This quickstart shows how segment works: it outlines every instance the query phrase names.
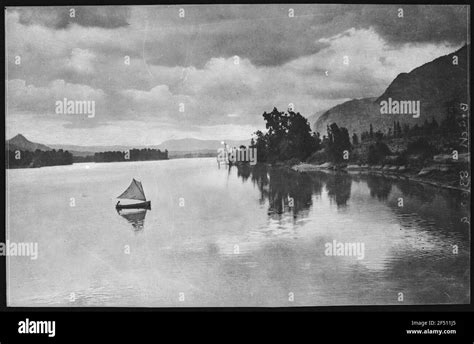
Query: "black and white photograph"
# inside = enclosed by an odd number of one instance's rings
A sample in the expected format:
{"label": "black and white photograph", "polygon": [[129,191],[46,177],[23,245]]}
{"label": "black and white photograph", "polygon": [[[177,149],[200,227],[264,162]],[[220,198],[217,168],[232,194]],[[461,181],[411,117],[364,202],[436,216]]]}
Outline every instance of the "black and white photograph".
{"label": "black and white photograph", "polygon": [[[123,307],[128,308],[290,308],[297,307],[470,305],[471,301],[470,168],[470,9],[469,5],[308,4],[252,4],[44,6],[6,6],[5,11],[5,242],[0,243],[0,254],[6,258],[6,307],[37,308]],[[18,329],[20,334],[31,329],[28,318]]]}

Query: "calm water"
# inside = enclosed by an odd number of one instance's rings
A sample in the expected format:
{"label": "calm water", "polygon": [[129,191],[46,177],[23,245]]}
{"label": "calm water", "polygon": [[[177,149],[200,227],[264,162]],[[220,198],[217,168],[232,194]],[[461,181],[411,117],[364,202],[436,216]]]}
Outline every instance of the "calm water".
{"label": "calm water", "polygon": [[[144,162],[87,164],[7,171],[7,238],[12,242],[37,242],[39,252],[36,261],[26,257],[8,257],[8,301],[10,306],[267,306],[469,303],[469,226],[459,221],[466,213],[467,198],[460,193],[377,176],[296,172],[265,167],[218,169],[215,158]],[[153,209],[145,213],[121,215],[115,211],[116,197],[130,184],[132,177],[140,180]],[[365,243],[365,258],[325,256],[325,244],[333,241]],[[405,206],[397,207],[400,196]],[[453,255],[453,245],[457,245],[458,253]],[[399,293],[403,293],[403,302],[398,301]],[[293,207],[289,207],[289,197],[293,198]]]}

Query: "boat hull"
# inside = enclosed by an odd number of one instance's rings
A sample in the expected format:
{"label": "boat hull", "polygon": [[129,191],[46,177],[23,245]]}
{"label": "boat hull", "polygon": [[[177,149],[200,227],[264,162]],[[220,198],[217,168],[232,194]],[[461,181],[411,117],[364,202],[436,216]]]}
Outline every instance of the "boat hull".
{"label": "boat hull", "polygon": [[151,201],[148,201],[144,202],[132,204],[122,205],[116,205],[116,209],[118,210],[123,209],[151,209]]}

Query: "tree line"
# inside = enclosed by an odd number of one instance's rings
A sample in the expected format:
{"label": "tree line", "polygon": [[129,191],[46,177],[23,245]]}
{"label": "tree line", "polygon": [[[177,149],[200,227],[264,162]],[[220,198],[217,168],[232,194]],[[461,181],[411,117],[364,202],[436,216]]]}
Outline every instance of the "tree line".
{"label": "tree line", "polygon": [[93,162],[109,162],[132,161],[136,161],[159,160],[164,160],[168,159],[168,152],[166,149],[163,153],[160,149],[153,149],[146,148],[142,149],[133,149],[125,151],[110,151],[95,153],[93,157]]}
{"label": "tree line", "polygon": [[71,165],[73,162],[73,157],[71,153],[67,151],[60,149],[57,151],[53,149],[49,151],[35,150],[34,152],[30,151],[22,150],[7,150],[5,156],[7,157],[6,162],[6,167],[9,168],[40,167],[44,166],[67,165]]}
{"label": "tree line", "polygon": [[[386,143],[391,140],[401,138],[411,138],[407,148],[401,155],[399,164],[406,163],[408,154],[418,154],[424,158],[429,158],[438,153],[434,146],[427,140],[435,135],[452,136],[459,130],[458,121],[460,117],[458,107],[452,105],[448,110],[446,116],[440,124],[432,117],[430,121],[426,119],[422,125],[416,124],[412,126],[405,124],[401,125],[399,121],[394,121],[393,126],[384,132],[380,130],[375,131],[371,123],[368,130],[361,133],[360,137],[354,132],[351,138],[346,127],[339,127],[335,122],[327,126],[327,135],[321,136],[319,132],[313,132],[306,118],[301,115],[290,110],[286,112],[281,112],[275,107],[271,113],[264,112],[262,116],[266,123],[266,132],[259,131],[255,132],[251,142],[251,147],[257,147],[258,161],[267,163],[284,162],[291,164],[301,161],[343,163],[350,155],[352,161],[357,160],[372,164],[382,163],[387,155],[392,154]],[[368,146],[364,156],[358,156],[350,152],[363,143]]]}
{"label": "tree line", "polygon": [[132,149],[128,151],[109,151],[96,153],[92,156],[81,157],[72,155],[69,151],[65,151],[61,149],[45,151],[39,150],[32,151],[14,150],[6,150],[5,159],[6,168],[17,168],[36,167],[62,165],[70,165],[76,162],[107,162],[130,161],[159,160],[164,160],[168,159],[168,151],[166,150],[163,152],[160,150],[144,148],[146,149]]}

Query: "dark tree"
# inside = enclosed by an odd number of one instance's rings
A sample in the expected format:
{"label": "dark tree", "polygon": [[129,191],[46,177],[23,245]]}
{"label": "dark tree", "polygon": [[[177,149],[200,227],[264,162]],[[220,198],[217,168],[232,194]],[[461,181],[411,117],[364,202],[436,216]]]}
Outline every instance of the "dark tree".
{"label": "dark tree", "polygon": [[260,131],[256,131],[256,143],[255,145],[257,149],[258,161],[266,162],[287,161],[292,159],[305,160],[314,152],[320,148],[320,142],[319,135],[312,134],[310,126],[306,118],[299,113],[288,111],[287,113],[279,112],[275,107],[272,112],[263,114],[263,118],[265,119],[267,132],[265,134]]}
{"label": "dark tree", "polygon": [[430,124],[431,128],[432,133],[433,132],[437,132],[439,126],[437,122],[433,116],[432,119],[432,120]]}
{"label": "dark tree", "polygon": [[355,146],[359,144],[359,140],[357,135],[354,131],[352,138],[353,145]]}
{"label": "dark tree", "polygon": [[336,123],[332,123],[328,128],[328,147],[327,152],[331,161],[335,162],[339,162],[343,161],[343,155],[345,150],[349,151],[351,150],[351,146],[349,134],[347,129],[343,127],[339,128]]}
{"label": "dark tree", "polygon": [[381,163],[386,156],[391,154],[390,150],[386,144],[382,142],[376,142],[375,144],[370,146],[369,149],[368,156],[367,161],[368,159],[369,164],[374,164]]}
{"label": "dark tree", "polygon": [[454,100],[447,103],[447,113],[445,119],[441,122],[441,127],[444,132],[452,133],[456,132],[457,128],[456,118],[460,113],[459,104]]}
{"label": "dark tree", "polygon": [[403,126],[403,134],[404,136],[408,136],[410,132],[410,128],[409,124],[406,124],[406,122]]}
{"label": "dark tree", "polygon": [[384,137],[384,135],[382,131],[378,130],[375,134],[375,137],[377,141],[381,141]]}

